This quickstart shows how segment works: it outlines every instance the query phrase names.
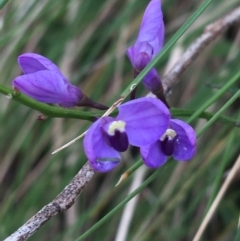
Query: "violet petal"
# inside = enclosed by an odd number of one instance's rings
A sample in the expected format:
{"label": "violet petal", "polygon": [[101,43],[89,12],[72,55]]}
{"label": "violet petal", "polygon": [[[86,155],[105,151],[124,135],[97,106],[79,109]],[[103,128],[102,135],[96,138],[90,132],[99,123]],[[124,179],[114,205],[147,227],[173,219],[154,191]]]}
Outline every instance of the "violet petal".
{"label": "violet petal", "polygon": [[196,135],[194,130],[190,125],[183,121],[176,119],[171,119],[170,124],[171,122],[171,128],[176,131],[177,135],[175,138],[175,143],[173,156],[175,160],[182,161],[186,161],[194,157],[196,150]]}
{"label": "violet petal", "polygon": [[77,105],[81,98],[82,98],[82,94],[80,90],[76,87],[70,84],[71,83],[66,84],[66,82],[58,75],[52,72],[46,70],[42,70],[31,74],[23,75],[18,77],[13,80],[13,86],[26,95],[38,101],[46,103],[59,104],[65,106],[64,103],[68,103],[67,106],[69,107]]}
{"label": "violet petal", "polygon": [[161,8],[161,1],[159,0],[152,0],[148,5],[145,11],[140,29],[136,44],[140,42],[148,42],[152,47],[154,51],[153,52],[153,58],[160,51],[163,45],[164,41],[164,27],[163,16]]}
{"label": "violet petal", "polygon": [[20,55],[18,58],[18,62],[24,74],[29,74],[34,73],[38,71],[45,70],[51,71],[52,72],[64,79],[64,81],[68,81],[64,75],[63,75],[59,69],[53,62],[41,55],[33,53],[27,53]]}
{"label": "violet petal", "polygon": [[139,72],[144,69],[151,60],[152,58],[153,50],[151,45],[150,45],[146,42],[142,42],[137,45],[139,46],[134,46],[135,49],[134,54],[135,52],[134,59],[134,68],[138,70]]}
{"label": "violet petal", "polygon": [[102,126],[113,119],[114,118],[107,117],[103,117],[93,123],[87,132],[84,139],[83,143],[85,152],[89,162],[93,169],[99,172],[107,172],[111,170],[118,165],[121,159],[121,158],[118,152],[107,144],[104,137],[102,129]]}
{"label": "violet petal", "polygon": [[148,146],[142,146],[140,149],[141,156],[145,165],[151,168],[157,168],[162,165],[166,162],[168,157],[162,151],[160,147],[160,141],[156,141],[156,142]]}
{"label": "violet petal", "polygon": [[77,106],[84,97],[83,98],[83,94],[81,90],[75,86],[69,83],[67,87],[67,89],[68,95],[66,99],[62,99],[62,102],[58,104],[60,105],[60,106],[68,108],[70,107]]}
{"label": "violet petal", "polygon": [[129,143],[127,134],[124,129],[125,129],[126,122],[118,121],[114,120],[114,121],[109,122],[102,126],[102,131],[103,129],[105,139],[109,146],[113,147],[116,150],[120,152],[123,152],[127,150]]}
{"label": "violet petal", "polygon": [[135,146],[142,146],[149,145],[154,142],[158,140],[165,132],[169,125],[170,118],[170,114],[168,108],[159,100],[155,98],[149,97],[144,97],[131,101],[119,106],[119,114],[117,117],[118,120],[122,120],[126,122],[126,131],[129,139],[129,143]]}
{"label": "violet petal", "polygon": [[162,152],[166,155],[168,156],[172,156],[173,152],[174,152],[174,148],[175,140],[168,136],[163,140],[160,140],[160,144]]}

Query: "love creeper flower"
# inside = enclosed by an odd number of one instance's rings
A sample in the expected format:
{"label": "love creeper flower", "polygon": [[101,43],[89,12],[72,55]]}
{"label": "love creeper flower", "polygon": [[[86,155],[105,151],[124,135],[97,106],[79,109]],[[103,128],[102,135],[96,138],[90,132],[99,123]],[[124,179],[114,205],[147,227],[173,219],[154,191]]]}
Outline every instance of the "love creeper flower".
{"label": "love creeper flower", "polygon": [[92,168],[99,172],[105,172],[109,171],[118,165],[121,159],[119,152],[127,151],[129,144],[139,147],[149,145],[157,141],[158,138],[164,134],[169,125],[170,117],[169,109],[159,100],[149,97],[143,97],[123,104],[118,107],[119,113],[116,118],[110,117],[103,117],[94,122],[87,132],[83,143],[85,152]]}
{"label": "love creeper flower", "polygon": [[170,119],[170,128],[166,130],[166,132],[162,135],[160,139],[150,145],[141,147],[140,150],[142,158],[146,166],[153,168],[156,168],[164,164],[167,160],[168,156],[173,156],[173,158],[179,161],[186,161],[190,159],[195,155],[196,149],[196,136],[195,132],[192,127],[185,122],[177,119]]}
{"label": "love creeper flower", "polygon": [[48,59],[40,55],[33,53],[27,53],[18,57],[18,62],[24,74],[14,79],[12,83],[14,89],[18,90],[24,94],[40,102],[52,104],[57,104],[63,107],[83,106],[87,106],[94,107],[100,109],[107,109],[107,107],[92,101],[86,96],[82,92],[80,89],[70,83],[67,79],[60,71],[58,67]]}
{"label": "love creeper flower", "polygon": [[[151,0],[145,11],[140,29],[136,43],[132,46],[127,49],[126,53],[130,60],[135,72],[135,76],[137,76],[159,52],[162,48],[164,41],[164,25],[162,12],[161,8],[161,4],[160,0]],[[144,86],[150,91],[155,92],[162,88],[161,82],[156,69],[152,68],[146,76],[144,77],[143,82]]]}

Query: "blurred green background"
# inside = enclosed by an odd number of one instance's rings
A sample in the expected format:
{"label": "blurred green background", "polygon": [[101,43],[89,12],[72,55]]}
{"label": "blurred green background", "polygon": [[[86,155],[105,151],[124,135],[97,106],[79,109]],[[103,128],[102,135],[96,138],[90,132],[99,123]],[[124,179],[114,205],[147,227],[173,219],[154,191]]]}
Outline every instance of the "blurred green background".
{"label": "blurred green background", "polygon": [[[110,106],[133,79],[133,70],[125,54],[126,48],[135,42],[143,13],[149,0],[41,0],[10,0],[0,11],[0,83],[10,87],[12,80],[21,73],[17,63],[18,55],[28,52],[34,52],[45,56],[55,62],[72,83],[78,86],[92,99]],[[52,151],[84,132],[90,123],[82,120],[66,119],[49,119],[45,121],[37,121],[37,112],[14,101],[0,95],[0,225],[0,239],[7,237],[58,194],[70,181],[86,161],[81,140],[55,155],[51,155]],[[171,161],[162,167],[161,174],[139,194],[137,202],[131,209],[133,213],[131,222],[125,227],[128,231],[125,239],[118,233],[123,210],[116,212],[114,216],[84,240],[102,240],[106,241],[121,240],[183,241],[192,240],[206,212],[239,154],[240,148],[240,132],[238,128],[217,122],[198,139],[196,158],[186,163]],[[138,178],[145,179],[155,171],[146,168],[134,174],[125,182],[116,188],[115,185],[123,173],[139,159],[138,153],[129,151],[123,155],[123,160],[120,166],[108,174],[96,174],[75,204],[71,209],[53,218],[28,240],[75,240],[105,215],[128,195],[130,186]],[[218,38],[209,46],[202,51],[198,57],[180,78],[169,99],[169,103],[174,107],[196,110],[201,106],[239,70],[240,62],[240,27],[239,22],[230,27],[225,34]],[[240,212],[240,171],[234,179],[221,203],[204,233],[202,241],[231,241],[237,234],[237,228]],[[184,51],[203,31],[206,25],[223,16],[240,5],[240,1],[232,0],[215,0],[173,47],[157,64],[159,74],[164,75],[170,59],[180,59]],[[163,0],[163,9],[167,42],[203,1],[191,0]],[[212,105],[207,110],[215,114],[240,87],[239,81],[235,85]],[[234,119],[240,120],[240,99],[223,113]],[[200,119],[191,124],[198,131],[207,121]],[[137,96],[147,95],[147,91],[140,85]]]}

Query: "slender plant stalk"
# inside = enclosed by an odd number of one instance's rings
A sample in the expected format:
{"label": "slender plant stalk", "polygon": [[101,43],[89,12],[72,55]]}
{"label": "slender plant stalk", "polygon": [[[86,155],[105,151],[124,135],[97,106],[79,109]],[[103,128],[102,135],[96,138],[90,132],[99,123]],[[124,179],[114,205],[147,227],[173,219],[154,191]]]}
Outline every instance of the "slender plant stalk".
{"label": "slender plant stalk", "polygon": [[0,9],[2,9],[6,4],[9,0],[0,0]]}
{"label": "slender plant stalk", "polygon": [[[34,100],[21,93],[16,93],[11,89],[5,86],[0,84],[0,93],[4,94],[7,98],[12,99],[39,112],[47,118],[66,118],[86,120],[93,122],[98,118],[101,117],[104,112],[103,111],[93,112],[86,111],[82,111],[75,109],[70,109],[57,107],[48,105]],[[171,108],[171,112],[172,116],[177,117],[191,116],[195,112],[192,110],[186,110],[175,108]],[[222,115],[219,119],[220,122],[231,125],[240,126],[240,125],[237,121]],[[209,120],[214,114],[207,112],[202,112],[198,117]],[[111,116],[117,116],[117,111],[111,112]]]}
{"label": "slender plant stalk", "polygon": [[73,118],[86,120],[93,121],[97,119],[95,118],[100,115],[95,116],[97,115],[90,112],[78,111],[78,110],[62,108],[58,107],[51,106],[34,100],[21,93],[15,93],[12,89],[1,84],[0,85],[0,93],[4,94],[7,98],[15,100],[22,104],[31,108],[38,111],[46,117],[53,118],[58,118],[56,117],[63,118]]}

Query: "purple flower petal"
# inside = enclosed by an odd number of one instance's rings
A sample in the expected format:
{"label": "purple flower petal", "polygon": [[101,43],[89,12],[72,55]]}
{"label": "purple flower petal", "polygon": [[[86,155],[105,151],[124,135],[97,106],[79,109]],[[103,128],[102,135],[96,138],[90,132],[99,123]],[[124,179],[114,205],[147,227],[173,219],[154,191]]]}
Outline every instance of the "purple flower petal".
{"label": "purple flower petal", "polygon": [[102,126],[107,123],[113,120],[113,118],[107,117],[103,117],[92,124],[92,125],[87,132],[83,143],[85,152],[88,159],[90,163],[93,168],[94,169],[99,172],[107,172],[111,170],[118,165],[121,159],[121,158],[118,152],[107,144],[104,137],[102,129]]}
{"label": "purple flower petal", "polygon": [[42,70],[34,73],[21,76],[18,77],[13,80],[13,86],[19,90],[26,95],[38,101],[46,103],[58,104],[65,107],[69,107],[76,106],[79,102],[82,97],[81,91],[76,87],[70,84],[65,82],[61,76],[52,72],[46,70]]}
{"label": "purple flower petal", "polygon": [[167,108],[160,100],[150,97],[144,97],[131,101],[119,106],[119,114],[116,119],[126,121],[126,131],[129,139],[129,143],[135,146],[142,146],[149,145],[154,142],[158,140],[164,133],[169,126],[170,116],[169,110]]}
{"label": "purple flower petal", "polygon": [[144,146],[140,148],[140,152],[144,163],[145,163],[145,165],[151,168],[157,168],[162,165],[166,162],[168,157],[163,153],[160,147],[160,141],[158,141],[148,146]]}
{"label": "purple flower petal", "polygon": [[171,122],[171,128],[176,131],[177,135],[176,137],[174,151],[173,155],[174,159],[178,160],[179,161],[186,161],[190,159],[195,155],[196,149],[196,136],[195,132],[192,127],[185,122],[177,119],[171,119],[170,124]]}
{"label": "purple flower petal", "polygon": [[54,73],[60,77],[66,82],[68,82],[64,75],[63,75],[59,69],[53,62],[41,55],[33,53],[27,53],[20,55],[18,58],[18,62],[24,74],[29,74],[37,72],[42,70],[46,70],[50,71]]}
{"label": "purple flower petal", "polygon": [[136,44],[138,44],[141,42],[147,42],[152,46],[153,50],[153,58],[160,51],[163,45],[164,41],[164,25],[162,12],[161,8],[161,4],[160,0],[151,0],[145,11],[139,33]]}

